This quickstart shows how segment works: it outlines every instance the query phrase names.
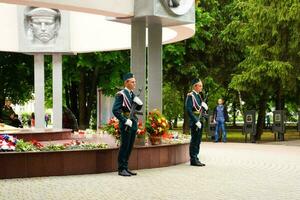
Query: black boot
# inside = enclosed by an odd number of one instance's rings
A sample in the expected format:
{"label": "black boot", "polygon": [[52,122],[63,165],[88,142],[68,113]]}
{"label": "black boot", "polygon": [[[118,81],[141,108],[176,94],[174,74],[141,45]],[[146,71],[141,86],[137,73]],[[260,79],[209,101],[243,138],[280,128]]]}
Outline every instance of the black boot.
{"label": "black boot", "polygon": [[201,167],[205,166],[205,164],[200,162],[201,161],[196,160],[198,161],[191,161],[190,165],[191,164],[193,166],[197,166]]}
{"label": "black boot", "polygon": [[129,173],[129,174],[134,176],[138,174],[135,172],[133,172],[128,169],[125,170]]}
{"label": "black boot", "polygon": [[123,176],[131,176],[131,174],[129,174],[129,171],[128,173],[126,169],[122,169],[124,170],[120,170],[118,173],[118,175]]}

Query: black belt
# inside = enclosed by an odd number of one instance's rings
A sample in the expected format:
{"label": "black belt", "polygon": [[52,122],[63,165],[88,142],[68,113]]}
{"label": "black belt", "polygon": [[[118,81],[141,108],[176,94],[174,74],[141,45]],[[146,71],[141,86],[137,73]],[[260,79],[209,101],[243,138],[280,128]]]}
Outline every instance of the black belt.
{"label": "black belt", "polygon": [[193,111],[193,114],[198,115],[202,114],[198,111]]}
{"label": "black belt", "polygon": [[130,112],[123,112],[123,115],[129,118],[130,114]]}

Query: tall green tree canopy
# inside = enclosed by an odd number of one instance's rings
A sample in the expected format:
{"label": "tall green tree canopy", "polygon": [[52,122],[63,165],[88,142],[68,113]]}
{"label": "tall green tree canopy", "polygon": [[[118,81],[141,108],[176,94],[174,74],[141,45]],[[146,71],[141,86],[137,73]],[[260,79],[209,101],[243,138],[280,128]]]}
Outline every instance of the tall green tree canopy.
{"label": "tall green tree canopy", "polygon": [[248,96],[247,101],[252,100],[249,94],[253,94],[252,99],[256,99],[253,105],[253,109],[258,109],[259,114],[258,119],[258,136],[262,133],[263,122],[268,101],[273,98],[276,103],[276,109],[283,109],[285,101],[287,96],[294,95],[299,96],[299,83],[300,37],[300,2],[297,0],[288,0],[284,1],[278,0],[234,0],[235,9],[239,16],[233,16],[233,20],[227,27],[224,32],[228,37],[232,37],[239,43],[244,45],[245,54],[245,59],[239,64],[239,68],[231,80],[230,87],[243,92]]}
{"label": "tall green tree canopy", "polygon": [[0,103],[1,108],[4,103],[5,97],[11,97],[14,103],[23,103],[27,101],[32,98],[33,88],[33,56],[31,56],[19,53],[0,52]]}

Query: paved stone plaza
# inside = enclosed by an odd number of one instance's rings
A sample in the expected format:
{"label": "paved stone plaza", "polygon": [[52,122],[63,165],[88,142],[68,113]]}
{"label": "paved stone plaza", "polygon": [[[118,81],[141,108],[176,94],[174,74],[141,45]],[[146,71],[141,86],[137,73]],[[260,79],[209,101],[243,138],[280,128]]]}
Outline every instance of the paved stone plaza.
{"label": "paved stone plaza", "polygon": [[288,145],[260,144],[222,143],[203,143],[201,160],[208,165],[204,168],[194,167],[184,164],[172,167],[143,170],[137,171],[139,176],[133,177],[121,177],[114,173],[97,174],[76,176],[33,178],[20,179],[0,180],[0,200],[4,200],[8,199],[19,200],[23,199],[30,200],[58,200],[62,199],[67,200],[84,200],[129,199],[134,200],[143,199],[177,199],[181,200],[190,199],[199,199],[203,200],[208,199],[227,199],[246,200],[253,199],[275,200],[279,199],[296,200],[300,199],[300,140],[289,143],[285,142]]}

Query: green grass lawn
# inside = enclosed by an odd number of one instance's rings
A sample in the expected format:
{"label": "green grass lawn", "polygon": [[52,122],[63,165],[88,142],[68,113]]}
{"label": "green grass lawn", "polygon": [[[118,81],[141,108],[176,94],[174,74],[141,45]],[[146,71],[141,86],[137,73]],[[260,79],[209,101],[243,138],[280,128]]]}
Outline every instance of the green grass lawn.
{"label": "green grass lawn", "polygon": [[[245,135],[242,134],[242,132],[228,132],[227,135],[227,141],[230,142],[245,142]],[[275,141],[274,138],[274,133],[267,131],[269,132],[264,132],[262,136],[260,141],[256,141],[259,143],[262,143]],[[300,136],[298,132],[290,131],[285,133],[285,140],[299,140],[300,138]],[[211,141],[210,136],[208,136],[208,140],[207,140],[206,135],[207,134],[203,134],[203,140],[205,141]],[[250,137],[248,133],[248,137],[247,142],[250,142]]]}
{"label": "green grass lawn", "polygon": [[[233,131],[232,131],[229,130],[228,134],[227,132],[227,142],[239,142],[244,143],[245,141],[245,135],[242,134],[242,131],[237,130]],[[259,143],[271,142],[275,141],[274,138],[274,133],[273,133],[269,131],[265,131],[261,137],[261,140],[256,142]],[[285,140],[298,140],[300,139],[300,135],[299,132],[294,131],[290,131],[288,130],[285,134]],[[204,132],[202,137],[202,141],[212,141],[210,136],[209,134],[207,139],[206,136],[206,132]],[[250,137],[248,133],[248,137],[247,142],[250,142]],[[177,129],[178,132],[182,133],[182,131],[181,129]]]}

